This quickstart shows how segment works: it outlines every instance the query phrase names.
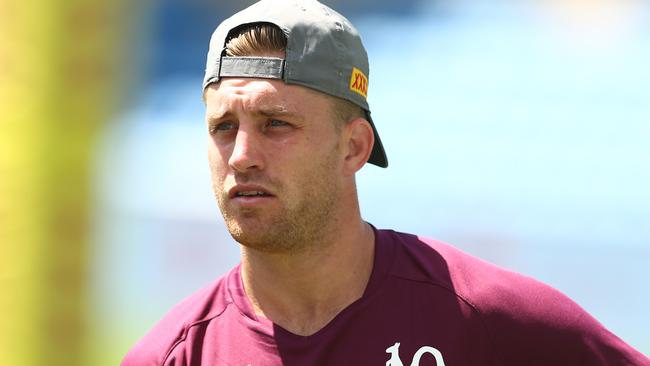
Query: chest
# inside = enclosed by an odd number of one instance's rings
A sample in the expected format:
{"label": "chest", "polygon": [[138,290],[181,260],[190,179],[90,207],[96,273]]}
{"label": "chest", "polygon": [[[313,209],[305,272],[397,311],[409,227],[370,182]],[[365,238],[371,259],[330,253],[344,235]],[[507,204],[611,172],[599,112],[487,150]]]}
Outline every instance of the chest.
{"label": "chest", "polygon": [[194,359],[199,360],[201,365],[373,365],[399,366],[486,365],[491,364],[491,347],[481,321],[472,309],[447,291],[439,288],[422,288],[421,284],[406,284],[388,291],[383,291],[368,301],[353,305],[343,311],[330,323],[314,335],[307,337],[296,336],[276,326],[267,327],[233,313],[210,325],[196,334],[188,334],[188,347],[193,347]]}

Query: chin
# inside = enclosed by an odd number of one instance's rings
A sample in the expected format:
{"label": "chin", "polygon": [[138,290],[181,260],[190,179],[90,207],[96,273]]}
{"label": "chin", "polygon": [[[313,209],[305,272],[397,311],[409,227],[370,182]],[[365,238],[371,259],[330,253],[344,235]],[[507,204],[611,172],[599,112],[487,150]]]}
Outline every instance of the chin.
{"label": "chin", "polygon": [[292,252],[294,248],[294,245],[289,245],[285,242],[274,241],[267,236],[261,235],[247,235],[244,233],[230,232],[233,239],[243,246],[247,248],[266,253],[283,253]]}
{"label": "chin", "polygon": [[262,230],[259,223],[250,223],[246,224],[233,220],[228,220],[226,225],[230,234],[234,240],[243,245],[249,247],[263,247],[263,243],[267,242],[270,239],[268,234],[265,233],[266,230]]}
{"label": "chin", "polygon": [[264,226],[258,223],[246,225],[241,225],[240,223],[231,221],[227,223],[228,230],[234,240],[243,246],[247,248],[266,253],[281,253],[294,252],[297,248],[296,241],[292,240],[286,231],[262,227]]}

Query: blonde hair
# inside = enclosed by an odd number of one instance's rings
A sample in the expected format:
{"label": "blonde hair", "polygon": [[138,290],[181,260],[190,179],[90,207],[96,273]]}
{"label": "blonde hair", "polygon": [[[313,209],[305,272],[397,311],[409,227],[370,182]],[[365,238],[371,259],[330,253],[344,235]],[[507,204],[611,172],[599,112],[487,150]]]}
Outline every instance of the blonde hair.
{"label": "blonde hair", "polygon": [[[287,40],[286,36],[280,28],[270,23],[260,23],[244,27],[235,32],[230,39],[226,42],[225,50],[226,56],[257,56],[270,53],[284,52],[287,46]],[[346,100],[336,97],[327,95],[332,105],[332,113],[337,120],[346,123],[357,118],[366,118],[363,109],[355,104]],[[343,124],[337,122],[336,126],[339,131]]]}
{"label": "blonde hair", "polygon": [[227,56],[258,56],[262,54],[284,51],[287,45],[287,38],[280,28],[274,25],[266,23],[258,23],[242,29],[226,42],[225,52]]}

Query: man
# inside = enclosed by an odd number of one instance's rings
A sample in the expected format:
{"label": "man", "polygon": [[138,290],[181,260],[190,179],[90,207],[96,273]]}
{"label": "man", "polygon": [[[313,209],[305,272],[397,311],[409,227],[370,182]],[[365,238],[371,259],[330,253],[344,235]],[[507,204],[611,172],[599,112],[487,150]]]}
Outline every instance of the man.
{"label": "man", "polygon": [[212,36],[203,88],[209,137],[209,155],[214,191],[228,230],[242,248],[242,263],[220,279],[181,302],[127,354],[122,365],[518,365],[650,365],[650,360],[613,335],[571,300],[544,284],[496,267],[439,242],[389,230],[377,230],[360,217],[354,174],[367,162],[386,168],[388,161],[366,103],[369,67],[365,50],[355,29],[345,18],[314,0],[263,0],[223,22]]}

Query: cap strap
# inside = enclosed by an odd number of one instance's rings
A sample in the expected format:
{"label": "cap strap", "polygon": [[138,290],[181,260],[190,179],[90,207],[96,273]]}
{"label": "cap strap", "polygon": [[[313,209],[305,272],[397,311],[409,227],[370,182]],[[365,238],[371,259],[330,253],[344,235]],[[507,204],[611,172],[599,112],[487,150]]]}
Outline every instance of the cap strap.
{"label": "cap strap", "polygon": [[273,57],[222,57],[220,65],[219,77],[246,77],[257,78],[282,79],[284,67],[284,59]]}

